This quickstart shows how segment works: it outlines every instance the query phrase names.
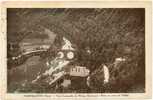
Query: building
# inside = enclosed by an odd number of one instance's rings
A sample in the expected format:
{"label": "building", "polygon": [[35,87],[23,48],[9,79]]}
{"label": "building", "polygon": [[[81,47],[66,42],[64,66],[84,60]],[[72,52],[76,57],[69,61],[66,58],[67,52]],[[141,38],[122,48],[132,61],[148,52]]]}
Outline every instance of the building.
{"label": "building", "polygon": [[89,75],[90,70],[85,67],[81,66],[75,66],[74,68],[70,68],[70,73],[69,71],[70,76],[76,76],[81,77],[85,77]]}
{"label": "building", "polygon": [[[51,77],[49,78],[51,79],[46,82],[50,84],[49,85],[57,87],[63,86],[64,87],[72,86],[72,85],[77,88],[81,88],[82,87],[87,86],[86,81],[88,76],[90,72],[90,70],[86,68],[86,66],[73,65],[72,63],[74,62],[77,57],[75,48],[73,48],[71,42],[67,39],[64,36],[63,38],[64,44],[62,45],[60,49],[57,53],[56,57],[52,60],[50,61],[49,59],[46,63],[46,65],[50,68],[43,73],[39,76],[33,80],[34,83],[41,79],[41,77],[47,76]],[[79,83],[76,82],[79,81]],[[79,86],[81,86],[80,87],[76,87]],[[79,84],[81,85],[78,85]]]}

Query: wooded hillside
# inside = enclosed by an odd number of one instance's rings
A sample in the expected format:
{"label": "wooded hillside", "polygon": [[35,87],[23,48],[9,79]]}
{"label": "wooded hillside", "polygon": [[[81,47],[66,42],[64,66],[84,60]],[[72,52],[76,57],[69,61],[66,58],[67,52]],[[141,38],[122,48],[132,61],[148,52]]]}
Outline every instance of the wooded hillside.
{"label": "wooded hillside", "polygon": [[[124,57],[127,59],[127,63],[119,66],[122,66],[117,77],[118,79],[115,84],[118,84],[118,88],[124,89],[117,92],[126,91],[130,87],[139,84],[144,88],[145,84],[145,54],[145,9],[138,8],[122,9],[86,9],[82,8],[76,9],[61,9],[63,8],[57,9],[11,9],[13,8],[7,10],[7,23],[8,21],[7,31],[8,43],[16,41],[19,42],[27,35],[33,33],[36,35],[40,33],[45,28],[49,29],[55,33],[59,36],[64,36],[69,39],[72,43],[76,45],[78,50],[80,51],[80,55],[78,55],[78,62],[84,65],[88,66],[88,68],[94,72],[99,69],[99,66],[103,63],[108,65],[114,62],[114,59],[118,57]],[[92,55],[86,55],[85,51],[87,48],[91,50]],[[124,86],[128,87],[126,89],[122,88]]]}

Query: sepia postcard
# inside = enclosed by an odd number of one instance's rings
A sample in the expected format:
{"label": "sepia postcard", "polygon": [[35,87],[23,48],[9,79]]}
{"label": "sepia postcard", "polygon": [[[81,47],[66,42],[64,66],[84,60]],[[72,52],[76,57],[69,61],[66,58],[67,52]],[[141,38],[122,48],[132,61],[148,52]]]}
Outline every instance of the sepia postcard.
{"label": "sepia postcard", "polygon": [[2,2],[1,7],[1,25],[0,44],[1,48],[0,53],[1,58],[0,63],[1,69],[0,76],[0,92],[1,100],[45,100],[55,99],[59,100],[64,99],[74,99],[87,100],[92,99],[96,100],[117,98],[115,99],[144,99],[151,98],[152,86],[152,68],[151,64],[152,62],[151,57],[152,53],[151,42],[152,37],[151,18],[151,1],[36,1],[38,2],[30,1],[15,1],[13,2],[9,1],[7,2]]}

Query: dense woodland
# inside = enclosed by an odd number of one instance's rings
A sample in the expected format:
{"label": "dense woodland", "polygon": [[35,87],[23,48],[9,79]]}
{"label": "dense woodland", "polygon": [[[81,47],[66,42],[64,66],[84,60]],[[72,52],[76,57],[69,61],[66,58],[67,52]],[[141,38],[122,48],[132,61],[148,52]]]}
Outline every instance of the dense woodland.
{"label": "dense woodland", "polygon": [[[75,8],[71,9],[66,9],[62,8],[58,9],[17,9],[7,9],[7,20],[8,24],[7,29],[8,43],[15,43],[16,45],[29,34],[34,33],[38,38],[41,32],[46,28],[52,31],[60,37],[64,36],[70,40],[74,44],[78,51],[78,59],[77,63],[82,63],[80,64],[87,66],[92,72],[93,78],[93,91],[99,91],[99,87],[103,88],[103,92],[128,92],[133,90],[139,86],[138,91],[135,90],[134,92],[139,92],[144,91],[145,81],[145,21],[145,10],[140,8],[134,9],[130,8],[130,9],[86,9],[82,8],[76,9]],[[108,86],[105,87],[100,84],[101,77],[98,75],[101,73],[101,69],[100,65],[105,64],[111,67],[116,57],[123,57],[127,59],[124,63],[118,65],[118,69],[113,72],[112,70],[112,75],[115,75]],[[15,51],[8,50],[8,55],[11,56],[16,53],[20,51],[19,46]],[[85,53],[87,49],[91,49],[91,55]],[[60,38],[56,39],[56,44],[60,44]]]}

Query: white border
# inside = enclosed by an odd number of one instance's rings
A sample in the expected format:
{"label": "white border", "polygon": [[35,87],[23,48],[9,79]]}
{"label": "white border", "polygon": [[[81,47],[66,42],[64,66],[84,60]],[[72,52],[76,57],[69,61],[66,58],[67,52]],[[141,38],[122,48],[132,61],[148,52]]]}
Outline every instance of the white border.
{"label": "white border", "polygon": [[[27,100],[41,99],[39,100],[46,99],[44,100],[55,99],[84,99],[82,100],[90,99],[94,99],[98,100],[103,98],[107,98],[112,99],[110,98],[116,99],[114,98],[122,99],[120,98],[131,99],[142,99],[151,98],[152,81],[151,77],[151,66],[152,68],[151,64],[152,60],[150,55],[152,54],[151,41],[151,13],[152,15],[151,8],[151,2],[147,1],[112,1],[108,0],[110,1],[50,1],[46,2],[40,1],[36,2],[32,1],[21,1],[7,2],[3,2],[1,6],[2,7],[1,14],[1,29],[0,40],[0,44],[2,47],[0,50],[0,57],[1,57],[0,61],[0,65],[2,77],[0,77],[2,82],[1,83],[0,89],[1,89],[0,93],[2,94],[2,100],[20,100],[22,99]],[[71,94],[48,94],[50,93],[44,94],[38,94],[34,93],[30,94],[16,94],[6,93],[6,86],[7,88],[6,79],[7,79],[6,76],[7,75],[6,64],[7,59],[6,58],[6,23],[6,8],[145,8],[145,29],[146,57],[146,93],[99,93],[85,94],[79,93],[75,94],[69,93]]]}

